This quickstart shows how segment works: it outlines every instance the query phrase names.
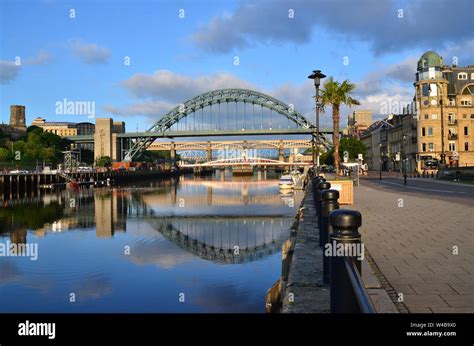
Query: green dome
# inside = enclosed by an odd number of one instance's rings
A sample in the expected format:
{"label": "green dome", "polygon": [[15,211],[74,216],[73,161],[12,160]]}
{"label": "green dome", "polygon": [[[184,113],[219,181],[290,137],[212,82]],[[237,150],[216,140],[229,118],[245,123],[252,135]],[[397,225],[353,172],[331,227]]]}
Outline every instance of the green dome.
{"label": "green dome", "polygon": [[[435,52],[433,51],[426,51],[421,57],[418,62],[418,70],[421,70],[424,66],[425,68],[432,67],[440,67],[444,65],[442,57]],[[424,61],[426,61],[425,65]]]}

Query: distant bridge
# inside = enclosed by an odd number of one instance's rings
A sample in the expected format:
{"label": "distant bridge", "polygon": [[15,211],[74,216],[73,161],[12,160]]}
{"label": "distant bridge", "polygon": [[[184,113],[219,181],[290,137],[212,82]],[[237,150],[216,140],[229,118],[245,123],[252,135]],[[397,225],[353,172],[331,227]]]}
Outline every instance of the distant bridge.
{"label": "distant bridge", "polygon": [[203,151],[211,149],[211,150],[234,149],[244,150],[249,149],[278,149],[282,148],[287,149],[294,149],[311,148],[312,144],[311,141],[305,140],[251,140],[229,141],[201,141],[179,142],[158,142],[156,141],[149,146],[147,150],[161,150],[165,151],[176,150],[176,151],[183,150],[192,150]]}
{"label": "distant bridge", "polygon": [[300,167],[305,166],[310,166],[313,164],[309,162],[288,162],[256,157],[248,158],[244,158],[240,157],[238,158],[230,158],[211,161],[203,163],[185,164],[180,165],[180,167],[215,167],[238,166],[296,166]]}

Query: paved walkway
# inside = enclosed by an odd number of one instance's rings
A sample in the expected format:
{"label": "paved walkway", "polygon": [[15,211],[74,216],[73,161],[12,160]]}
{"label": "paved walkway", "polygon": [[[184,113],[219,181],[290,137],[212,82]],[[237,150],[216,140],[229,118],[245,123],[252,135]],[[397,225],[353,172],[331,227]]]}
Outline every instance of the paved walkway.
{"label": "paved walkway", "polygon": [[363,224],[360,231],[368,250],[383,274],[396,291],[403,294],[403,301],[410,312],[419,313],[429,312],[442,313],[456,312],[474,313],[474,187],[466,186],[459,190],[447,185],[436,184],[437,188],[433,188],[433,183],[416,182],[416,186],[406,187],[397,179],[387,179],[381,182],[376,179],[361,179],[361,185],[355,188],[355,204],[349,207],[362,212]]}

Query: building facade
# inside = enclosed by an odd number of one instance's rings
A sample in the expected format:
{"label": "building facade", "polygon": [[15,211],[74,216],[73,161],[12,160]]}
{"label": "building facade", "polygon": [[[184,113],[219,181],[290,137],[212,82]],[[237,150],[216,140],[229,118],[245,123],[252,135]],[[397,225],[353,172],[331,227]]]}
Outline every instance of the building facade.
{"label": "building facade", "polygon": [[357,110],[352,113],[354,114],[348,116],[347,134],[351,136],[355,136],[360,138],[361,133],[367,130],[372,123],[372,110]]}
{"label": "building facade", "polygon": [[32,126],[36,126],[42,128],[44,132],[50,132],[62,137],[71,136],[76,136],[77,132],[76,123],[68,122],[47,122],[44,118],[38,117],[31,123]]}
{"label": "building facade", "polygon": [[429,168],[431,162],[436,161],[441,163],[445,162],[446,166],[474,166],[473,134],[472,133],[474,121],[474,66],[461,67],[445,65],[441,56],[432,51],[427,51],[418,61],[415,85],[415,96],[417,112],[417,132],[418,142],[417,149],[418,153],[417,170],[421,171]]}

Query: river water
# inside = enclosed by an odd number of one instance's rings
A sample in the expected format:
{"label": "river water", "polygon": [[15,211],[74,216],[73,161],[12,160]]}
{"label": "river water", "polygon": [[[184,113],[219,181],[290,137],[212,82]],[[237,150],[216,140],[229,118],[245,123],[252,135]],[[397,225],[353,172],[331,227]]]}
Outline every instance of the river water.
{"label": "river water", "polygon": [[278,188],[278,177],[271,173],[260,172],[252,177],[233,177],[231,172],[217,172],[211,177],[182,176],[177,178],[111,188],[66,190],[2,202],[0,213],[0,312],[265,312],[265,291],[279,278],[281,271],[281,244],[289,237],[289,230],[302,198],[302,192],[282,195]]}

